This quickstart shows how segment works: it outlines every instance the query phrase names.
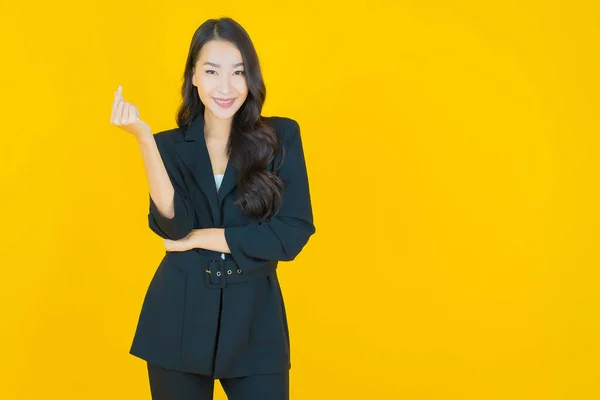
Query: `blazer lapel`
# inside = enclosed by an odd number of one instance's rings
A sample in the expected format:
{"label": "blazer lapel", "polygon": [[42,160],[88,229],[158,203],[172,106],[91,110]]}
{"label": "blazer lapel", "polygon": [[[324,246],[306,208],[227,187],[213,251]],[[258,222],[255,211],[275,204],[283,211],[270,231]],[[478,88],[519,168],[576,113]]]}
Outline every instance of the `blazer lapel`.
{"label": "blazer lapel", "polygon": [[197,116],[186,129],[184,135],[184,141],[176,143],[178,155],[182,161],[191,171],[196,184],[208,199],[215,224],[221,225],[221,215],[220,210],[223,199],[234,189],[237,181],[237,172],[230,161],[227,163],[222,182],[218,192],[217,191],[212,165],[206,142],[204,135],[204,122],[203,117]]}
{"label": "blazer lapel", "polygon": [[235,187],[237,183],[238,175],[237,171],[232,164],[232,163],[228,161],[220,187],[218,191],[218,203],[220,208],[224,199]]}

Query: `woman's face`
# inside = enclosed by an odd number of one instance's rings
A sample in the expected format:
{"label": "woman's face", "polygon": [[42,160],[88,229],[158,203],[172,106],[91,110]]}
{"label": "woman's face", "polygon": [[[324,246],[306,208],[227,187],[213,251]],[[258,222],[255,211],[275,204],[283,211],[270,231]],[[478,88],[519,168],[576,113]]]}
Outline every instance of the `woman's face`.
{"label": "woman's face", "polygon": [[213,40],[206,43],[201,50],[193,72],[192,82],[197,88],[199,96],[207,111],[211,113],[218,119],[231,119],[245,101],[248,92],[242,56],[238,49],[232,44],[225,41]]}

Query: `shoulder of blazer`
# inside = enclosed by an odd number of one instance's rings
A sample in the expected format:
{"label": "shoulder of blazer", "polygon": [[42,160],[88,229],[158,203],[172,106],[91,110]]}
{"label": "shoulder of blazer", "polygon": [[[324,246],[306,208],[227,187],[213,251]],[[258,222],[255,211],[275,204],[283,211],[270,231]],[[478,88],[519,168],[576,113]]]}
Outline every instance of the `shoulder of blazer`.
{"label": "shoulder of blazer", "polygon": [[155,141],[157,142],[157,145],[161,145],[167,142],[172,143],[178,142],[184,140],[184,128],[179,127],[170,129],[160,131],[154,134]]}
{"label": "shoulder of blazer", "polygon": [[286,147],[289,147],[297,138],[300,134],[300,130],[298,122],[292,118],[280,116],[272,116],[270,117],[265,117],[265,122],[269,123],[280,136]]}
{"label": "shoulder of blazer", "polygon": [[164,162],[167,162],[167,159],[171,157],[175,152],[174,145],[179,142],[184,142],[184,129],[179,127],[157,132],[153,135],[158,149]]}

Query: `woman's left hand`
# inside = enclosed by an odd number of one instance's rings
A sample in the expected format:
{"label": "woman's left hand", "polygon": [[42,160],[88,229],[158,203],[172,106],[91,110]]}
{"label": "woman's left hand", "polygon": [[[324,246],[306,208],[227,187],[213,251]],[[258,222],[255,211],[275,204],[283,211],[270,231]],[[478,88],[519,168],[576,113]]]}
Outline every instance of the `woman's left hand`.
{"label": "woman's left hand", "polygon": [[193,231],[185,237],[181,239],[177,240],[164,239],[165,246],[167,251],[179,252],[191,250],[191,249],[195,248],[195,244],[193,239],[194,237],[194,231]]}

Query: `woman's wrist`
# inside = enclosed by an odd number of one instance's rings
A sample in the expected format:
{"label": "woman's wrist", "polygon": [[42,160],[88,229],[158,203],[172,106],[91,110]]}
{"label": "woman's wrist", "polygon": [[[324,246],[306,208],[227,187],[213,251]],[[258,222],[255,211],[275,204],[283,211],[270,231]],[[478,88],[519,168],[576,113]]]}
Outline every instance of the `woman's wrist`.
{"label": "woman's wrist", "polygon": [[151,133],[147,133],[149,134],[142,134],[138,136],[136,136],[136,138],[138,145],[142,146],[155,145],[155,139],[153,134]]}
{"label": "woman's wrist", "polygon": [[199,248],[220,252],[231,253],[224,235],[224,228],[203,228],[201,229],[194,229],[192,230],[188,239],[188,246],[192,248]]}
{"label": "woman's wrist", "polygon": [[204,233],[204,229],[194,229],[192,230],[191,239],[191,243],[193,248],[202,248],[203,242],[204,237],[205,237]]}

